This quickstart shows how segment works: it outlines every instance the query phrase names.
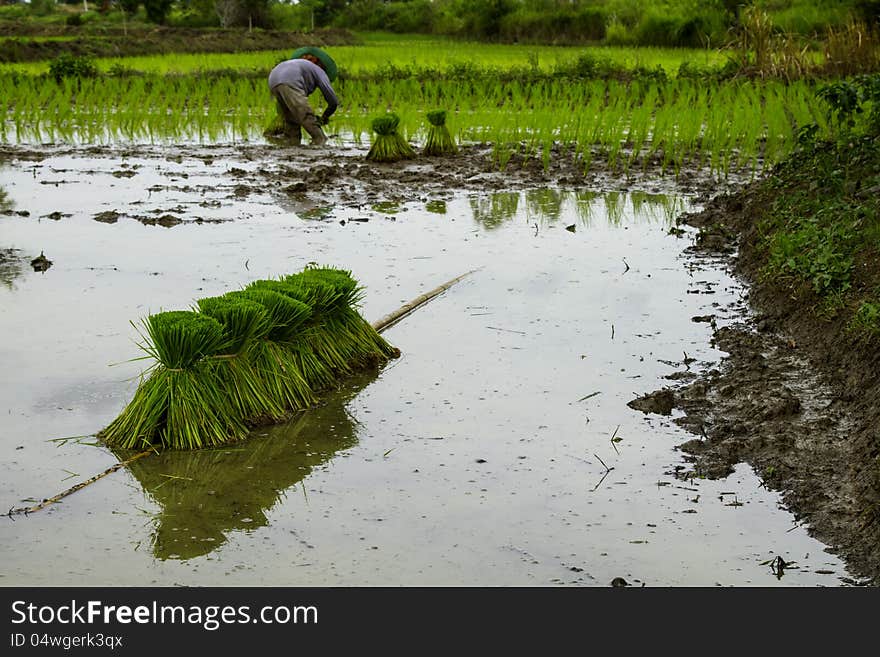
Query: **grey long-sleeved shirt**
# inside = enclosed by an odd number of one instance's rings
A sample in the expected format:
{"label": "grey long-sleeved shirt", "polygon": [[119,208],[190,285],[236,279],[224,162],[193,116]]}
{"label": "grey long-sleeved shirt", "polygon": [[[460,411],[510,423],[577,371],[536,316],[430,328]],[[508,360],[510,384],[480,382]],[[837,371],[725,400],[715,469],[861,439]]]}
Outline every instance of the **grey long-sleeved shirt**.
{"label": "grey long-sleeved shirt", "polygon": [[275,66],[270,73],[268,83],[270,89],[280,84],[284,84],[300,91],[306,96],[311,95],[316,89],[320,89],[327,103],[327,107],[323,114],[324,118],[328,118],[338,108],[338,100],[325,71],[320,67],[305,59],[290,59],[282,62]]}

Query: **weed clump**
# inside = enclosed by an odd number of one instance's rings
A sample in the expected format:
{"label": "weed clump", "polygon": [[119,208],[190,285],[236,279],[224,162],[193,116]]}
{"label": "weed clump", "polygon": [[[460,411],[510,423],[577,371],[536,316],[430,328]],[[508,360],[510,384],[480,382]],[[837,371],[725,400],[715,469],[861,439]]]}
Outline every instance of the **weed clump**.
{"label": "weed clump", "polygon": [[445,124],[446,120],[446,110],[436,110],[428,112],[426,116],[430,125],[425,145],[422,153],[429,156],[450,155],[457,153],[458,149],[448,129]]}
{"label": "weed clump", "polygon": [[377,134],[365,159],[380,162],[394,162],[415,157],[415,153],[411,146],[398,133],[400,119],[396,114],[390,113],[384,116],[375,118],[372,122],[372,130]]}
{"label": "weed clump", "polygon": [[67,53],[63,53],[50,62],[49,69],[49,76],[53,78],[58,82],[66,78],[72,78],[76,79],[85,78],[93,78],[98,76],[98,70],[92,59],[86,56],[77,56]]}

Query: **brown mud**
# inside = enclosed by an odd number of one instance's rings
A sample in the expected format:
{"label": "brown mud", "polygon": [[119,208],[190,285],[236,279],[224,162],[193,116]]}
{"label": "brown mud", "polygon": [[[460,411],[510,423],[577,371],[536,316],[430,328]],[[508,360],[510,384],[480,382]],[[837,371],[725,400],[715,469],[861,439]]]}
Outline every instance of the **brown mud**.
{"label": "brown mud", "polygon": [[692,251],[697,255],[715,257],[750,284],[745,302],[751,308],[740,323],[714,328],[714,345],[729,354],[718,367],[679,387],[672,386],[632,401],[629,406],[648,413],[671,414],[675,408],[684,413],[673,420],[698,436],[679,447],[693,467],[679,472],[680,477],[724,478],[742,461],[751,465],[766,487],[781,492],[785,505],[813,536],[831,546],[827,551],[839,554],[856,573],[875,586],[880,582],[880,479],[878,473],[880,410],[880,356],[877,349],[859,343],[840,321],[820,318],[813,310],[809,291],[792,287],[788,282],[761,277],[754,219],[768,203],[757,186],[747,186],[734,194],[717,196],[703,211],[680,217],[678,221],[700,229]]}
{"label": "brown mud", "polygon": [[[605,168],[597,156],[586,171],[580,156],[555,146],[546,169],[540,159],[520,152],[512,155],[503,169],[499,168],[492,145],[481,143],[461,145],[458,155],[435,157],[418,156],[414,159],[390,163],[376,163],[365,160],[368,146],[290,147],[279,141],[269,144],[247,143],[232,145],[174,145],[174,156],[163,146],[61,146],[50,149],[38,147],[0,145],[0,161],[10,160],[38,162],[51,157],[67,156],[122,157],[153,157],[175,162],[196,159],[212,165],[228,157],[254,165],[248,168],[228,167],[225,178],[219,184],[229,188],[230,195],[240,198],[270,190],[289,199],[290,204],[304,217],[323,218],[323,209],[335,206],[383,209],[392,215],[401,204],[416,201],[439,203],[460,191],[487,192],[519,191],[551,187],[570,190],[587,189],[595,192],[614,191],[637,191],[652,194],[684,193],[702,204],[721,193],[737,188],[751,177],[751,172],[732,173],[722,179],[705,170],[683,168],[677,176],[661,169],[660,159],[625,170]],[[62,183],[65,175],[76,178],[82,171],[57,171]],[[113,214],[95,216],[96,221],[113,222]],[[134,174],[129,168],[113,175]]]}
{"label": "brown mud", "polygon": [[[77,27],[2,24],[0,30],[0,54],[0,63],[20,62],[52,59],[64,53],[76,56],[111,57],[159,55],[173,53],[229,53],[268,50],[291,50],[303,46],[328,46],[349,45],[358,42],[353,34],[345,30],[333,28],[321,28],[309,33],[271,30],[171,28],[158,26],[150,29],[136,29],[108,28],[98,33]],[[67,37],[63,40],[40,40],[39,37]]]}

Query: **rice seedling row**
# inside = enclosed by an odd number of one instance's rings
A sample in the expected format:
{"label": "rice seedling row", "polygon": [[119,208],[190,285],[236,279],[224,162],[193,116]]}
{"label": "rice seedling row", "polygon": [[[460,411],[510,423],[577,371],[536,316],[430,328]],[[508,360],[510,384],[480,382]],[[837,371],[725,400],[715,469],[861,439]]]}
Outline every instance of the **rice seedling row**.
{"label": "rice seedling row", "polygon": [[[506,167],[514,151],[542,159],[546,167],[556,146],[580,156],[586,168],[598,158],[608,165],[624,169],[654,160],[677,172],[684,165],[706,165],[719,172],[745,168],[755,169],[778,162],[793,147],[798,128],[815,120],[826,131],[819,100],[809,83],[730,81],[709,83],[681,78],[664,81],[568,80],[563,84],[546,79],[530,86],[520,81],[438,80],[419,81],[414,79],[372,81],[349,79],[336,84],[343,103],[327,130],[359,144],[368,140],[375,118],[392,111],[399,119],[398,132],[404,140],[426,144],[432,126],[427,113],[444,108],[450,133],[458,143],[491,143],[498,167]],[[81,142],[85,143],[194,141],[205,143],[261,139],[264,129],[275,119],[275,109],[261,77],[128,76],[54,80],[32,76],[8,76],[1,79],[5,90],[0,106],[5,118],[0,134],[3,142]]]}
{"label": "rice seedling row", "polygon": [[[430,70],[439,72],[464,71],[505,71],[515,69],[549,72],[570,65],[588,52],[593,59],[621,67],[660,69],[672,75],[685,62],[706,67],[721,67],[727,59],[724,54],[714,50],[697,53],[692,49],[648,47],[635,49],[630,47],[589,47],[535,46],[465,42],[447,39],[413,40],[396,38],[392,40],[368,40],[361,45],[334,46],[332,52],[334,59],[347,76],[364,76],[391,68],[403,71]],[[268,72],[279,60],[289,57],[290,51],[269,50],[231,53],[179,53],[171,57],[158,55],[102,58],[96,60],[97,68],[106,73],[120,68],[155,74],[188,74],[215,71]],[[2,70],[30,74],[41,74],[48,68],[45,61],[2,64]]]}

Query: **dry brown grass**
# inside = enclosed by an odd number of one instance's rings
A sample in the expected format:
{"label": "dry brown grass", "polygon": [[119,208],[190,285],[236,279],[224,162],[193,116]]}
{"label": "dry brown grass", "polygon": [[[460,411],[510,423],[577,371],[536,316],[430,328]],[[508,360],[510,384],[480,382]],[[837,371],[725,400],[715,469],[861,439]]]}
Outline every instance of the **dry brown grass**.
{"label": "dry brown grass", "polygon": [[876,29],[869,28],[864,22],[853,20],[840,28],[829,28],[824,45],[824,60],[823,69],[826,74],[837,76],[843,76],[874,72],[880,70],[880,40]]}
{"label": "dry brown grass", "polygon": [[752,6],[742,11],[741,26],[733,45],[734,59],[738,65],[740,74],[749,77],[793,79],[803,77],[809,73],[811,66],[811,60],[808,43],[801,37],[797,35],[779,33],[774,27],[770,15],[759,7]]}

